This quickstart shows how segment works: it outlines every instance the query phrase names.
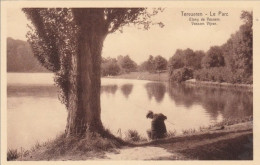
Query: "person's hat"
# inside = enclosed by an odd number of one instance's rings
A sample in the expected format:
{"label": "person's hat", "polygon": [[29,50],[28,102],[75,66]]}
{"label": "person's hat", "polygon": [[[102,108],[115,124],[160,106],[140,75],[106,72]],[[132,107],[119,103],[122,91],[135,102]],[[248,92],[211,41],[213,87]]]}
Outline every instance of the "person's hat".
{"label": "person's hat", "polygon": [[148,119],[148,117],[153,115],[153,112],[150,110],[149,110],[146,116]]}

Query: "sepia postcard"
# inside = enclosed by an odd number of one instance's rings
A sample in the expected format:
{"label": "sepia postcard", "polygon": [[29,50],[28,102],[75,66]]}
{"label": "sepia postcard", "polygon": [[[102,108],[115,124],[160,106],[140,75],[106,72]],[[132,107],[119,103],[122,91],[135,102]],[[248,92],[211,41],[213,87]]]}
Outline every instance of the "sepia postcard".
{"label": "sepia postcard", "polygon": [[260,2],[256,1],[113,1],[75,1],[71,0],[45,1],[12,1],[2,0],[1,6],[1,164],[118,164],[174,164],[258,164],[260,157],[259,146],[260,114],[258,110],[259,104],[260,20]]}

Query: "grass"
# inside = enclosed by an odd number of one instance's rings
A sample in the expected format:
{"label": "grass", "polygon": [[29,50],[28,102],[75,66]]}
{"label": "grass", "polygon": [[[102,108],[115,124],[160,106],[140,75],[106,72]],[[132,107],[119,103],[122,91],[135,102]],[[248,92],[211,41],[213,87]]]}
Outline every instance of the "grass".
{"label": "grass", "polygon": [[136,142],[147,141],[147,139],[143,137],[135,130],[133,130],[129,129],[125,134],[125,141],[132,142]]}
{"label": "grass", "polygon": [[[217,123],[207,126],[202,126],[198,128],[200,129],[196,129],[190,128],[192,129],[186,129],[182,130],[182,134],[183,136],[190,135],[198,133],[206,133],[210,131],[211,130],[218,130],[225,129],[225,126],[227,126],[242,123],[246,122],[253,121],[252,115],[241,119],[226,119],[221,122]],[[142,139],[142,138],[138,133],[136,130],[128,130],[126,139],[124,140],[131,142],[132,142],[135,144],[137,144],[141,142],[145,142],[149,141],[147,139],[143,140]],[[164,138],[173,138],[177,136],[177,131],[175,130],[170,130],[172,131],[168,131],[166,137]]]}
{"label": "grass", "polygon": [[[38,142],[29,150],[23,150],[21,147],[21,151],[14,149],[9,149],[7,153],[7,160],[10,161],[19,159],[22,160],[55,160],[59,158],[66,158],[76,160],[81,160],[88,159],[92,155],[95,157],[101,156],[101,158],[105,151],[113,152],[116,149],[121,147],[122,145],[121,141],[123,141],[122,139],[116,140],[110,137],[106,138],[106,136],[101,136],[100,134],[91,132],[87,132],[84,137],[66,137],[64,133],[58,136],[53,140],[49,140],[41,144]],[[197,130],[193,129],[182,130],[182,134],[185,135],[193,134],[199,132],[206,132],[212,129],[216,129],[225,126],[241,123],[251,121],[253,121],[253,117],[249,116],[242,119],[227,119],[221,122],[207,126],[208,127],[201,127]],[[147,142],[148,140],[140,135],[136,130],[129,129],[125,134],[125,142],[130,143],[136,143],[137,144],[141,142]],[[167,138],[176,137],[176,130],[167,132]],[[111,136],[112,136],[108,129],[105,131]]]}
{"label": "grass", "polygon": [[224,129],[225,127],[226,126],[242,123],[250,121],[253,121],[253,117],[251,116],[247,116],[249,117],[245,117],[241,119],[226,119],[221,122],[220,122],[213,124],[210,125],[205,127],[206,126],[200,126],[198,130],[194,129],[192,129],[182,130],[182,134],[184,135],[193,134],[199,132],[206,132],[212,129],[221,130],[219,129]]}
{"label": "grass", "polygon": [[45,143],[41,144],[37,141],[33,147],[32,146],[31,151],[35,151],[41,147],[41,146],[45,146],[43,145],[47,143]]}
{"label": "grass", "polygon": [[170,130],[172,131],[168,131],[166,137],[175,137],[176,135],[176,130]]}
{"label": "grass", "polygon": [[[242,123],[250,121],[253,121],[253,117],[252,116],[248,116],[241,119],[226,119],[221,122],[216,123],[205,127],[206,126],[202,126],[197,130],[192,128],[190,129],[186,129],[182,130],[182,135],[187,135],[194,134],[200,132],[205,132],[209,131],[209,130],[214,128],[215,129],[224,129],[225,126],[233,125],[235,124]],[[148,140],[140,136],[140,134],[135,130],[129,130],[125,133],[126,137],[125,140],[129,142],[141,142],[146,141]],[[177,133],[176,130],[172,130],[167,132],[166,138],[175,137]]]}
{"label": "grass", "polygon": [[196,132],[196,130],[194,129],[189,129],[185,130],[182,130],[182,134],[185,135],[192,134]]}
{"label": "grass", "polygon": [[248,122],[249,121],[253,121],[253,116],[247,116],[249,117],[245,117],[240,119],[233,119],[229,118],[224,120],[221,122],[215,124],[215,126],[219,126],[219,127],[227,125],[232,125],[240,123]]}
{"label": "grass", "polygon": [[19,157],[19,153],[18,153],[17,149],[9,149],[7,153],[7,161],[14,160],[18,158]]}
{"label": "grass", "polygon": [[50,144],[51,140],[47,140],[49,141],[42,143],[42,144],[37,141],[34,145],[35,146],[32,146],[30,150],[25,150],[25,149],[21,147],[21,150],[15,149],[8,149],[7,155],[7,159],[8,161],[17,160],[18,158],[23,159],[23,158],[28,156],[29,154],[34,152],[38,150],[40,148],[46,146],[49,142]]}
{"label": "grass", "polygon": [[[112,138],[106,138],[97,133],[87,132],[84,137],[66,137],[65,134],[58,135],[55,139],[42,143],[36,142],[33,147],[29,150],[23,151],[24,150],[18,151],[17,149],[13,150],[8,150],[7,156],[9,161],[14,160],[55,160],[61,158],[65,158],[72,159],[76,160],[87,159],[93,155],[102,157],[102,154],[107,151],[110,152],[114,152],[118,148],[122,146],[121,140],[116,140]],[[125,142],[137,142],[148,141],[144,138],[135,130],[129,130],[124,134],[126,135]],[[110,134],[110,130],[105,131]]]}
{"label": "grass", "polygon": [[54,156],[57,157],[69,155],[69,156],[74,155],[81,155],[86,154],[90,152],[98,152],[111,151],[115,148],[120,148],[121,144],[115,140],[107,138],[102,137],[100,134],[91,132],[87,132],[85,136],[83,137],[67,137],[63,134],[53,141],[47,145],[44,154],[46,154],[47,158],[50,159]]}
{"label": "grass", "polygon": [[[55,160],[61,158],[65,158],[79,160],[86,159],[92,155],[98,156],[102,156],[105,151],[111,151],[109,152],[115,151],[116,148],[120,148],[123,144],[120,139],[116,138],[112,135],[106,137],[102,135],[88,131],[84,136],[78,137],[68,137],[64,134],[59,135],[55,139],[42,143],[37,142],[30,150],[23,151],[22,148],[20,153],[18,150],[8,150],[7,157],[7,161],[14,160]],[[104,133],[109,134],[108,129]]]}
{"label": "grass", "polygon": [[186,80],[185,83],[186,84],[198,87],[204,87],[219,88],[228,89],[239,90],[243,90],[252,91],[253,89],[253,85],[251,84],[238,84],[238,83],[236,84],[224,82],[219,83],[221,82],[205,81],[203,81],[192,79],[188,80]]}

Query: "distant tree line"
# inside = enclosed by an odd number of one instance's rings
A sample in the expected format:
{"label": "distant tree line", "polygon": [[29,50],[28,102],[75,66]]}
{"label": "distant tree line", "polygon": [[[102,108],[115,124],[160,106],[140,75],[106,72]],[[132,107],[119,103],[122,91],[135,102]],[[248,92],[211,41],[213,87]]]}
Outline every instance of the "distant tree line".
{"label": "distant tree line", "polygon": [[121,55],[116,58],[109,58],[111,57],[106,58],[102,58],[101,68],[101,72],[102,76],[113,76],[121,74],[126,73],[137,71],[137,66],[136,62],[133,61],[129,56],[130,55],[123,56]]}
{"label": "distant tree line", "polygon": [[154,58],[151,54],[148,59],[139,65],[136,64],[129,56],[130,55],[123,56],[121,55],[116,58],[109,58],[111,57],[106,58],[102,58],[101,71],[102,69],[102,76],[109,76],[107,75],[113,76],[126,73],[140,71],[146,71],[150,73],[159,73],[167,70],[168,61],[166,59],[159,55],[155,57]]}
{"label": "distant tree line", "polygon": [[15,40],[9,37],[7,39],[7,72],[49,72],[44,67],[40,65],[36,58],[33,58],[34,55],[33,54],[30,45],[25,41],[19,40]]}
{"label": "distant tree line", "polygon": [[177,50],[174,55],[170,58],[168,66],[169,66],[169,76],[171,81],[175,81],[179,82],[184,81],[188,79],[194,78],[197,80],[206,81],[223,82],[236,83],[240,83],[253,84],[253,71],[252,67],[253,63],[252,55],[253,49],[252,13],[252,12],[243,11],[240,18],[244,21],[244,24],[240,26],[239,30],[235,33],[231,35],[227,42],[220,46],[212,46],[207,52],[199,51],[194,51],[190,49],[182,50]]}
{"label": "distant tree line", "polygon": [[203,58],[204,56],[205,58],[205,53],[202,51],[192,51],[194,50],[187,48],[189,49],[182,50],[180,49],[176,50],[175,54],[169,59],[169,77],[171,81],[175,81],[179,82],[187,80],[193,78],[193,71],[198,70],[202,68],[202,64],[201,62]]}
{"label": "distant tree line", "polygon": [[161,72],[167,69],[167,67],[168,63],[166,59],[159,55],[155,57],[154,57],[151,55],[150,55],[147,61],[143,62],[139,67],[139,71],[147,71],[151,73]]}
{"label": "distant tree line", "polygon": [[[180,49],[177,49],[173,56],[168,61],[160,55],[155,56],[150,55],[147,60],[139,65],[131,59],[129,55],[120,55],[116,58],[102,58],[101,65],[101,72],[102,76],[112,76],[138,71],[153,73],[159,73],[167,71],[169,72],[169,80],[172,81],[181,82],[190,79],[194,79],[202,81],[227,82],[232,83],[240,83],[253,84],[253,71],[252,67],[253,63],[252,55],[253,49],[252,12],[243,11],[240,18],[243,20],[244,24],[240,26],[238,31],[231,35],[227,42],[220,46],[213,46],[206,52],[199,50],[198,52],[188,48],[184,50]],[[40,65],[36,58],[31,58],[33,55],[30,45],[24,41],[7,38],[7,72],[47,72],[47,70]]]}

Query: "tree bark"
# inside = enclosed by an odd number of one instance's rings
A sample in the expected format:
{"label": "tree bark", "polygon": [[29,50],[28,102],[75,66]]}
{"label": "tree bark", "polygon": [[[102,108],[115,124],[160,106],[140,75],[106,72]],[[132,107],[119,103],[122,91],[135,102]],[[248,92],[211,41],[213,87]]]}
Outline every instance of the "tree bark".
{"label": "tree bark", "polygon": [[99,132],[103,131],[103,126],[101,120],[100,94],[101,80],[101,55],[103,44],[106,34],[106,32],[103,27],[104,23],[104,11],[95,9],[94,10],[86,9],[74,9],[73,12],[76,23],[79,27],[78,40],[78,49],[77,56],[72,58],[72,70],[70,74],[70,84],[69,99],[68,114],[66,132],[67,136],[76,135],[84,135],[87,129],[93,132]]}

